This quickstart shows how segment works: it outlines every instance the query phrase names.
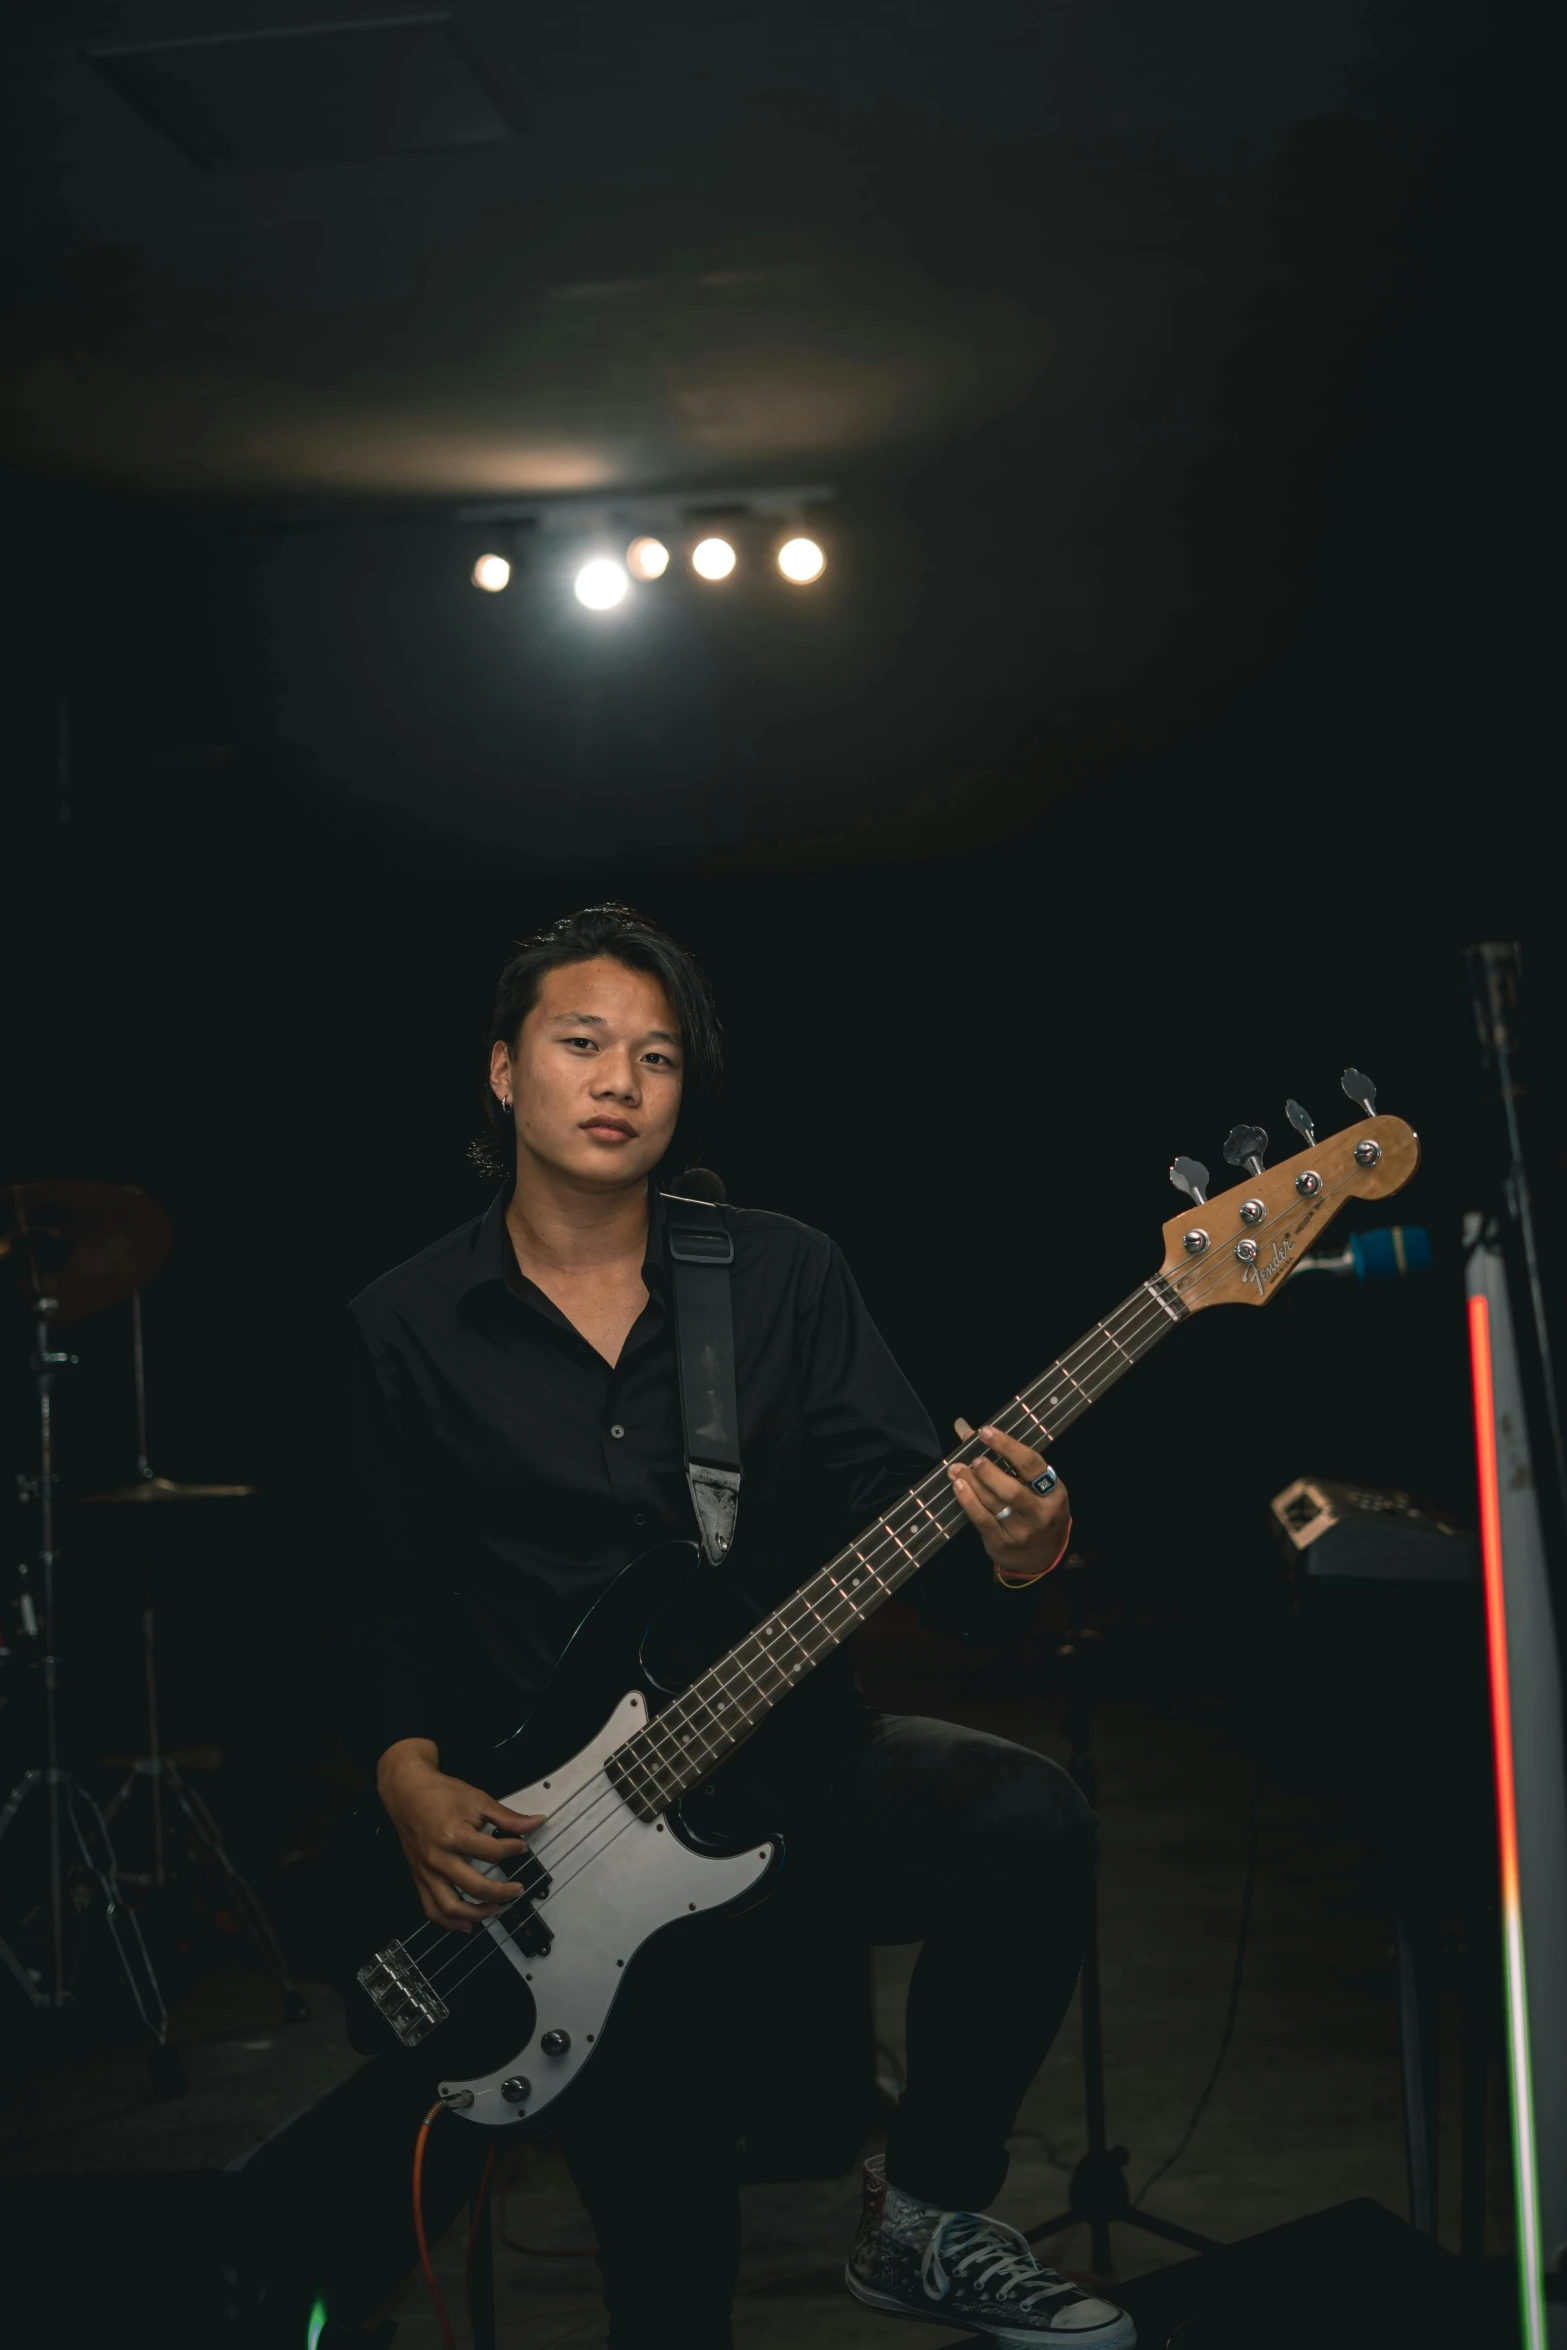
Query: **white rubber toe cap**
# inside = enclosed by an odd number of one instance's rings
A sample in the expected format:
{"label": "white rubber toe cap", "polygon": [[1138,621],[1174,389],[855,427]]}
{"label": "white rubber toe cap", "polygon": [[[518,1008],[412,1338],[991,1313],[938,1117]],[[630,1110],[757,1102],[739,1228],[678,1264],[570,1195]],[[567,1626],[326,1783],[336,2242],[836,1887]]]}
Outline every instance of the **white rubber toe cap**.
{"label": "white rubber toe cap", "polygon": [[1100,2299],[1091,2297],[1067,2305],[1055,2315],[1051,2332],[1064,2337],[1085,2336],[1091,2346],[1095,2339],[1110,2339],[1113,2328],[1116,2342],[1132,2339],[1128,2320],[1122,2311]]}

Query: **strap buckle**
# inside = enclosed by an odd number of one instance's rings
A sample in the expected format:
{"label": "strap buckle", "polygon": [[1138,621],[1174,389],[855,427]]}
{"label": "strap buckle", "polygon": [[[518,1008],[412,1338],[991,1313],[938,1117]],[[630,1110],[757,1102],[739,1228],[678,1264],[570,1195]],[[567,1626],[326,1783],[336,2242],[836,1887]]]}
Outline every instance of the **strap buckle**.
{"label": "strap buckle", "polygon": [[704,1222],[671,1214],[666,1221],[666,1241],[671,1255],[682,1262],[706,1265],[730,1265],[734,1258],[733,1240],[714,1202],[687,1200],[683,1195],[665,1194],[665,1199],[678,1208],[692,1206],[704,1212]]}
{"label": "strap buckle", "polygon": [[669,1235],[670,1252],[678,1261],[710,1265],[730,1265],[734,1257],[733,1241],[728,1232],[705,1233],[692,1231],[681,1233],[672,1228]]}

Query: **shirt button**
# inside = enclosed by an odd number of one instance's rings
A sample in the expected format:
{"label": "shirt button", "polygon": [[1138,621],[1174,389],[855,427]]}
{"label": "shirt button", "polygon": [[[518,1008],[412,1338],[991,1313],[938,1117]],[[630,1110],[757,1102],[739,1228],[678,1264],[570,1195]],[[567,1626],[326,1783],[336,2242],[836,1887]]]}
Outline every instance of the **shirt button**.
{"label": "shirt button", "polygon": [[634,1523],[639,1526],[645,1525],[646,1518],[644,1513],[639,1512],[634,1514]]}
{"label": "shirt button", "polygon": [[619,1424],[613,1424],[609,1431],[612,1438],[619,1439],[623,1437],[625,1433],[624,1427]]}

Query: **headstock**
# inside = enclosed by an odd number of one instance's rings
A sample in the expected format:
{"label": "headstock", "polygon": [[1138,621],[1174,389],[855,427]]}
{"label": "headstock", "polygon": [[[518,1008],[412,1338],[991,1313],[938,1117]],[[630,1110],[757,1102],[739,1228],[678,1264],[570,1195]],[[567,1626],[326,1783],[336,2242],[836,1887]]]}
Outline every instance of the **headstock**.
{"label": "headstock", "polygon": [[[1225,1155],[1253,1170],[1231,1189],[1193,1203],[1165,1223],[1162,1277],[1191,1313],[1219,1303],[1264,1303],[1284,1281],[1348,1199],[1382,1199],[1405,1186],[1419,1164],[1419,1141],[1405,1120],[1373,1114],[1269,1169],[1250,1145],[1261,1129],[1235,1129]],[[1177,1161],[1171,1176],[1179,1188],[1192,1191],[1184,1173],[1194,1162]],[[1359,1088],[1350,1098],[1374,1103],[1374,1093],[1356,1071]],[[1291,1123],[1304,1132],[1310,1120],[1291,1102]]]}

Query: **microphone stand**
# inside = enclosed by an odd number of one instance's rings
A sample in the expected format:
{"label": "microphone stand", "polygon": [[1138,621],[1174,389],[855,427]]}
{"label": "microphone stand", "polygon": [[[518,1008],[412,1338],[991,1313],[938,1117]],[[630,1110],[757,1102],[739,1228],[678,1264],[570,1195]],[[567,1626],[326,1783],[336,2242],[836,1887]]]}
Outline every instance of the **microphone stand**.
{"label": "microphone stand", "polygon": [[[1220,2249],[1217,2241],[1132,2205],[1125,2175],[1131,2152],[1125,2145],[1109,2146],[1106,2114],[1096,1881],[1090,1894],[1089,1925],[1080,1986],[1087,2149],[1073,2173],[1067,2210],[1023,2232],[1034,2243],[1080,2223],[1089,2227],[1093,2271],[1102,2278],[1112,2276],[1110,2225],[1130,2226],[1198,2252]],[[1068,1699],[1064,1725],[1069,1743],[1068,1772],[1090,1806],[1097,1809],[1097,1776],[1090,1743],[1099,1635],[1086,1625],[1086,1561],[1069,1556],[1062,1569],[1069,1574],[1069,1626],[1056,1651],[1068,1667]]]}

